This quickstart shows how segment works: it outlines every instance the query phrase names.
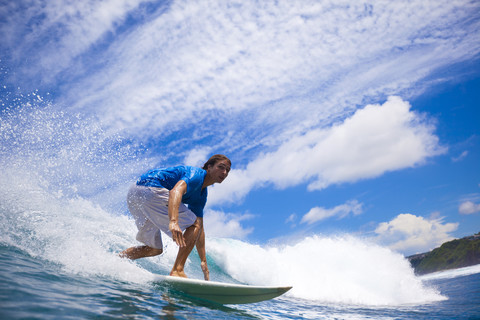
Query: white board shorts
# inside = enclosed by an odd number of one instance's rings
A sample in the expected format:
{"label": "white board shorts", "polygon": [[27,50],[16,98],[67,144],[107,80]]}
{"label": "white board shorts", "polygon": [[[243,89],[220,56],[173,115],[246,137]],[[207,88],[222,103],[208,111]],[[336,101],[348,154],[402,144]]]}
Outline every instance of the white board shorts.
{"label": "white board shorts", "polygon": [[[129,190],[127,197],[127,204],[129,209],[135,220],[138,231],[136,238],[139,241],[150,247],[158,249],[163,249],[161,231],[172,237],[171,233],[169,229],[168,202],[169,196],[169,189],[161,188],[133,185]],[[178,224],[182,231],[194,224],[198,217],[181,202],[179,210]]]}

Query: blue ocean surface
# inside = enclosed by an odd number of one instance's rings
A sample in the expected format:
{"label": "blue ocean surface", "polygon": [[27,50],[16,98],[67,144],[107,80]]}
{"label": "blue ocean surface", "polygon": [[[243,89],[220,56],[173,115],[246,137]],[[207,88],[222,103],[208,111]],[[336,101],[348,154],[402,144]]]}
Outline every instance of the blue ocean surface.
{"label": "blue ocean surface", "polygon": [[363,305],[304,299],[289,295],[272,300],[254,304],[222,306],[193,299],[176,292],[172,292],[161,283],[125,281],[106,274],[80,274],[69,272],[61,265],[30,254],[12,246],[2,245],[0,249],[0,298],[1,302],[0,319],[156,319],[160,318],[171,319],[480,319],[480,267],[471,268],[471,272],[463,273],[459,270],[438,273],[436,278],[422,280],[426,286],[433,287],[446,298],[438,301],[393,305]]}

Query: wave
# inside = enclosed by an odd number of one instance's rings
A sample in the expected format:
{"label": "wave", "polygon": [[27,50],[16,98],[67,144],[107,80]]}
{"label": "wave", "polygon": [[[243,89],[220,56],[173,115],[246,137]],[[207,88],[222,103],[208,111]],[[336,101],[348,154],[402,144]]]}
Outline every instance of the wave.
{"label": "wave", "polygon": [[[387,249],[350,236],[335,238],[312,236],[295,243],[276,247],[255,245],[232,239],[207,238],[207,250],[212,280],[262,285],[293,285],[289,297],[330,303],[377,305],[419,304],[446,299],[432,288],[425,285],[420,278],[415,276],[407,260],[402,256]],[[177,249],[170,239],[164,236],[166,246],[164,255],[132,262],[118,257],[118,252],[136,243],[135,238],[136,230],[133,219],[128,216],[109,213],[89,200],[81,198],[60,198],[38,188],[32,188],[6,194],[2,183],[0,216],[3,222],[0,232],[0,243],[22,249],[35,257],[53,262],[61,266],[63,271],[86,276],[105,276],[123,281],[146,283],[152,281],[154,273],[167,274],[174,262]],[[186,266],[186,273],[193,278],[202,278],[198,255],[192,254]]]}
{"label": "wave", "polygon": [[349,235],[336,238],[316,236],[304,238],[296,243],[277,246],[264,247],[230,239],[216,239],[208,241],[208,252],[230,276],[239,281],[250,284],[273,285],[292,285],[293,289],[288,293],[292,297],[331,303],[370,305],[386,305],[419,304],[446,299],[434,289],[425,285],[414,273],[409,263],[403,256],[388,249]]}

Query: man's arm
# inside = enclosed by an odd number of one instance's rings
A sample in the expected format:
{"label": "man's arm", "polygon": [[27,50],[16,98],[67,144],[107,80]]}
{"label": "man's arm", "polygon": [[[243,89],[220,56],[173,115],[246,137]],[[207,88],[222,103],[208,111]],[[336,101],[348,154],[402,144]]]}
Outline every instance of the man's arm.
{"label": "man's arm", "polygon": [[203,226],[203,222],[202,224],[202,229],[198,239],[197,240],[196,245],[197,251],[201,261],[201,267],[204,274],[204,278],[205,280],[209,280],[209,271],[206,258],[205,239],[205,234]]}
{"label": "man's arm", "polygon": [[172,234],[172,238],[178,246],[183,247],[186,245],[185,240],[183,233],[178,224],[179,209],[183,195],[187,192],[187,185],[185,181],[181,180],[169,191],[168,211],[169,219],[169,229]]}

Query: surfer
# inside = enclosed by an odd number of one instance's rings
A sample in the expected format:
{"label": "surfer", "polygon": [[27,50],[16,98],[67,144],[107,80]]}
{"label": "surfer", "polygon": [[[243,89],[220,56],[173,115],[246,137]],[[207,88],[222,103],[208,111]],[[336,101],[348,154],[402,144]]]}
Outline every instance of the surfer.
{"label": "surfer", "polygon": [[221,183],[228,175],[231,168],[231,162],[226,156],[218,154],[213,156],[200,168],[185,166],[179,166],[162,169],[151,170],[142,175],[130,189],[127,198],[128,207],[135,220],[138,231],[136,239],[145,244],[141,246],[131,247],[121,252],[120,256],[134,260],[139,258],[155,256],[163,253],[163,245],[160,231],[164,232],[172,238],[180,248],[173,267],[170,274],[172,276],[187,277],[184,271],[184,265],[195,244],[201,261],[201,266],[205,280],[209,280],[209,271],[206,259],[205,240],[205,234],[203,226],[203,211],[207,198],[207,187],[216,183]]}

